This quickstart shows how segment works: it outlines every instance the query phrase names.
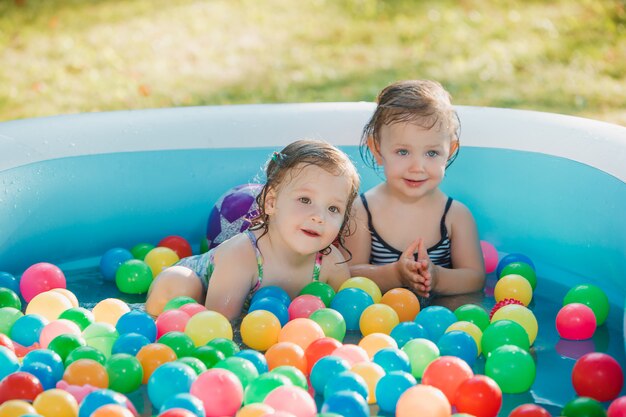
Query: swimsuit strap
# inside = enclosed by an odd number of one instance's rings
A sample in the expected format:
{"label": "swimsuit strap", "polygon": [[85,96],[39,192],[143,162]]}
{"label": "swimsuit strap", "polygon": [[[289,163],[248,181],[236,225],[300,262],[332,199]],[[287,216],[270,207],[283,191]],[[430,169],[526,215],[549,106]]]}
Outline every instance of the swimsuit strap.
{"label": "swimsuit strap", "polygon": [[318,252],[316,256],[313,272],[313,276],[312,277],[313,281],[319,281],[320,271],[321,273],[321,267],[323,259],[323,255],[322,252]]}
{"label": "swimsuit strap", "polygon": [[255,250],[257,263],[258,273],[258,279],[252,291],[253,292],[257,290],[261,285],[263,278],[263,258],[261,253],[258,247],[257,240],[256,236],[248,229],[245,232]]}
{"label": "swimsuit strap", "polygon": [[450,208],[453,201],[452,197],[448,197],[442,217],[440,223],[440,230],[441,240],[443,240],[448,237],[447,228],[445,224],[445,222],[446,216]]}

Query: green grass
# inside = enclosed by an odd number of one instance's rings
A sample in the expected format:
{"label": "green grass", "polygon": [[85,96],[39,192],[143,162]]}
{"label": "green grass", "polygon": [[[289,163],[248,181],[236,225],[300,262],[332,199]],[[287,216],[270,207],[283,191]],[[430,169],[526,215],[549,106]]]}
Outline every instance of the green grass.
{"label": "green grass", "polygon": [[204,0],[0,0],[0,120],[82,112],[179,106],[253,103],[373,100],[380,89],[394,80],[409,78],[437,78],[450,91],[456,104],[530,109],[583,116],[626,125],[626,7],[623,0],[501,1],[475,0],[448,1],[400,0]]}

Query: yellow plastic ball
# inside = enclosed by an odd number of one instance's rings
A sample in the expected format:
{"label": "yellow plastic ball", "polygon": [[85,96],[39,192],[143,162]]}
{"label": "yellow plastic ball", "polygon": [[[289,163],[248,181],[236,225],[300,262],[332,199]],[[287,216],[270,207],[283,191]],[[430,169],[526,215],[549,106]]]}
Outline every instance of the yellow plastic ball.
{"label": "yellow plastic ball", "polygon": [[351,367],[351,371],[361,376],[365,380],[368,387],[368,396],[367,400],[368,404],[376,404],[376,386],[378,382],[385,374],[384,369],[379,365],[373,362],[359,362]]}
{"label": "yellow plastic ball", "polygon": [[519,324],[524,328],[528,335],[530,345],[534,344],[538,331],[538,323],[536,318],[532,312],[524,306],[512,304],[513,305],[507,305],[497,310],[494,314],[491,320],[492,323],[501,320],[505,320],[505,319],[517,322]]}
{"label": "yellow plastic ball", "polygon": [[57,292],[50,291],[46,291],[35,296],[28,304],[25,311],[26,314],[36,314],[44,317],[49,321],[53,321],[57,319],[61,313],[73,307],[72,306],[71,302],[63,295]]}
{"label": "yellow plastic ball", "polygon": [[199,312],[190,318],[185,327],[184,333],[190,337],[196,346],[201,346],[216,338],[224,338],[232,340],[233,336],[232,326],[226,317],[220,313],[210,310]]}
{"label": "yellow plastic ball", "polygon": [[352,277],[344,282],[340,287],[339,290],[340,291],[345,288],[358,288],[364,291],[370,295],[375,303],[379,303],[381,301],[382,295],[381,291],[377,284],[369,278],[363,277]]}
{"label": "yellow plastic ball", "polygon": [[55,288],[50,290],[50,291],[57,292],[63,295],[69,300],[72,305],[73,309],[79,307],[79,303],[77,298],[73,292],[64,288]]}
{"label": "yellow plastic ball", "polygon": [[265,351],[278,342],[278,338],[281,328],[280,321],[275,315],[268,311],[264,310],[255,310],[246,315],[242,321],[240,330],[243,343],[253,349],[261,351]]}
{"label": "yellow plastic ball", "polygon": [[426,416],[433,417],[451,417],[451,406],[445,394],[439,389],[433,386],[418,384],[405,391],[400,397],[396,406],[396,417],[403,417]]}
{"label": "yellow plastic ball", "polygon": [[362,338],[359,342],[358,345],[366,351],[370,360],[373,358],[376,353],[382,349],[387,348],[398,348],[397,341],[390,336],[386,334],[382,333],[371,333]]}
{"label": "yellow plastic ball", "polygon": [[364,336],[374,333],[379,333],[390,334],[393,328],[399,324],[399,317],[395,310],[391,307],[385,304],[374,304],[367,307],[362,313],[359,321],[359,325],[361,332]]}
{"label": "yellow plastic ball", "polygon": [[96,322],[108,323],[115,327],[120,317],[130,311],[129,306],[124,301],[114,298],[109,298],[101,301],[95,305],[92,311]]}
{"label": "yellow plastic ball", "polygon": [[27,402],[23,400],[10,400],[5,402],[0,405],[0,417],[20,417],[26,414],[36,414],[37,412],[33,406]]}
{"label": "yellow plastic ball", "polygon": [[275,410],[270,406],[266,404],[260,403],[252,403],[243,407],[236,413],[235,417],[260,417],[273,414]]}
{"label": "yellow plastic ball", "polygon": [[454,330],[462,331],[470,335],[474,340],[477,346],[477,355],[481,355],[481,348],[482,332],[478,326],[468,321],[459,321],[454,323],[447,328],[445,334]]}
{"label": "yellow plastic ball", "polygon": [[44,417],[76,417],[78,414],[78,404],[75,398],[66,391],[59,389],[50,389],[39,394],[35,399],[33,405],[37,413],[41,414]]}
{"label": "yellow plastic ball", "polygon": [[172,249],[165,247],[155,247],[146,254],[144,261],[151,269],[154,277],[155,277],[164,269],[169,267],[173,265],[179,261],[179,257]]}
{"label": "yellow plastic ball", "polygon": [[497,303],[507,298],[514,299],[520,301],[524,306],[528,306],[528,305],[532,299],[533,294],[531,285],[527,279],[520,275],[510,274],[499,279],[494,288],[494,297]]}

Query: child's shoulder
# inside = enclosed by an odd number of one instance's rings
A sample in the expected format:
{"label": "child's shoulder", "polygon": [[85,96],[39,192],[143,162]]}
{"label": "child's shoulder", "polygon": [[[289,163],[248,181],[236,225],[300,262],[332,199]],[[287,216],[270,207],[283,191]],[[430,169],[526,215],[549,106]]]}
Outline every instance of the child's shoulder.
{"label": "child's shoulder", "polygon": [[350,277],[349,267],[343,255],[338,248],[331,244],[331,252],[323,256],[322,261],[320,275],[320,281],[329,283],[333,288],[337,287],[347,279]]}
{"label": "child's shoulder", "polygon": [[235,260],[242,257],[254,256],[256,255],[255,250],[249,237],[244,233],[240,233],[223,242],[215,248],[215,257],[219,256],[220,259]]}

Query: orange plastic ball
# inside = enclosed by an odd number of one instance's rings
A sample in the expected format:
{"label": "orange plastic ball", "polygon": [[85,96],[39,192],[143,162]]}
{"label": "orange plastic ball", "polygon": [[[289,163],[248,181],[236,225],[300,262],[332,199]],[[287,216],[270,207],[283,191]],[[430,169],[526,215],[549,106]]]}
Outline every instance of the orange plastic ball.
{"label": "orange plastic ball", "polygon": [[90,359],[78,359],[66,367],[62,379],[71,385],[83,386],[88,384],[96,387],[106,389],[109,385],[109,378],[105,367],[97,361]]}
{"label": "orange plastic ball", "polygon": [[459,386],[466,380],[475,375],[469,365],[463,360],[457,357],[451,356],[444,356],[436,359],[428,365],[424,371],[422,379],[422,384],[433,386],[441,390],[447,398],[451,405],[455,405],[454,399]]}
{"label": "orange plastic ball", "polygon": [[292,366],[307,374],[307,361],[305,355],[305,351],[298,345],[292,342],[279,342],[268,349],[265,355],[268,364],[268,368],[271,370],[281,366]]}
{"label": "orange plastic ball", "polygon": [[451,407],[449,402],[445,395],[437,388],[431,386],[418,384],[405,391],[400,397],[396,406],[396,417],[403,417],[426,416],[433,417],[451,417]]}
{"label": "orange plastic ball", "polygon": [[380,302],[393,308],[398,315],[400,322],[413,321],[419,312],[420,308],[419,300],[415,294],[409,290],[404,288],[395,288],[386,292],[382,297]]}
{"label": "orange plastic ball", "polygon": [[117,404],[108,404],[98,408],[92,413],[90,417],[134,417],[133,413],[125,407],[121,406]]}
{"label": "orange plastic ball", "polygon": [[142,347],[137,354],[136,357],[141,364],[143,371],[143,376],[142,383],[147,384],[150,377],[156,368],[165,363],[175,361],[177,358],[176,354],[172,348],[164,344],[156,343],[152,343]]}
{"label": "orange plastic ball", "polygon": [[315,340],[325,337],[325,335],[320,325],[311,319],[305,318],[297,318],[287,323],[280,331],[278,339],[279,342],[291,342],[297,344],[304,350]]}
{"label": "orange plastic ball", "polygon": [[378,351],[385,348],[398,348],[397,341],[390,336],[386,334],[382,333],[371,333],[364,337],[359,341],[358,345],[366,351],[370,360],[371,360]]}

